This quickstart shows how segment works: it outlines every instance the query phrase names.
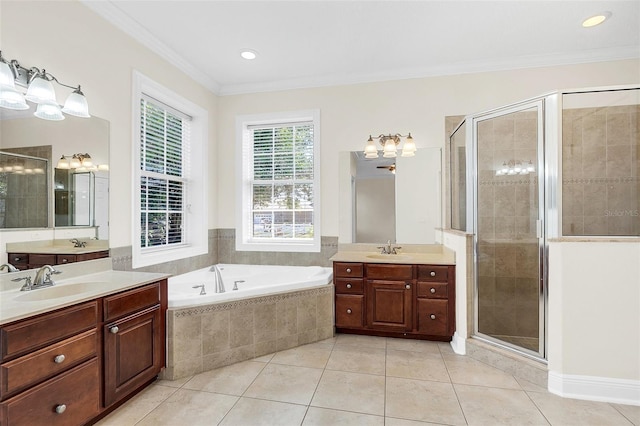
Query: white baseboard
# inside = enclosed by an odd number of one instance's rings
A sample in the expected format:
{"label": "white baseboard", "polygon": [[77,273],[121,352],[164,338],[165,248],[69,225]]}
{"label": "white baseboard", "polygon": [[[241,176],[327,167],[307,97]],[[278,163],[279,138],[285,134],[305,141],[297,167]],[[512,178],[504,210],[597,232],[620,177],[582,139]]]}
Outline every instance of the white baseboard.
{"label": "white baseboard", "polygon": [[459,355],[466,355],[466,340],[465,338],[460,336],[457,332],[455,332],[450,344],[454,352]]}
{"label": "white baseboard", "polygon": [[548,390],[552,393],[563,397],[587,400],[606,402],[640,406],[640,381],[634,380],[590,376],[572,375],[565,375],[551,371],[548,372]]}

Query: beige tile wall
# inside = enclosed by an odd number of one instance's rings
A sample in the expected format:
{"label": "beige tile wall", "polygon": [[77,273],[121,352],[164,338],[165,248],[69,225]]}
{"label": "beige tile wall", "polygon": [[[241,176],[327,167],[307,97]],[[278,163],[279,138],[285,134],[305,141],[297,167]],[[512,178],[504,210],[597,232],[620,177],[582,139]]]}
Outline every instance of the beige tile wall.
{"label": "beige tile wall", "polygon": [[167,367],[164,373],[164,378],[173,380],[263,355],[332,337],[334,332],[333,297],[333,284],[313,289],[196,307],[168,311],[167,334]]}
{"label": "beige tile wall", "polygon": [[637,151],[640,146],[640,105],[593,108],[569,109],[563,111],[563,171],[563,235],[568,236],[590,235],[629,236],[640,236],[640,158]]}

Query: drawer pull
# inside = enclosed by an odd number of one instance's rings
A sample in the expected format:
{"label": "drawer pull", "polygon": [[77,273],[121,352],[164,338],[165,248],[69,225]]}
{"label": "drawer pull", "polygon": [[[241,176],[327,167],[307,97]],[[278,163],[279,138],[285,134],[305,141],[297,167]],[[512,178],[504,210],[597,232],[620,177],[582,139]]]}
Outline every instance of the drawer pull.
{"label": "drawer pull", "polygon": [[435,277],[436,276],[436,272],[435,271],[431,271],[430,274],[431,277]]}
{"label": "drawer pull", "polygon": [[67,258],[63,258],[62,261],[63,263],[67,263],[68,261],[68,259]]}
{"label": "drawer pull", "polygon": [[60,355],[55,356],[54,361],[56,364],[60,364],[64,362],[66,358],[64,354],[60,354]]}
{"label": "drawer pull", "polygon": [[347,273],[351,273],[352,272],[351,268],[347,268],[346,271]]}
{"label": "drawer pull", "polygon": [[410,289],[411,287],[411,285],[410,284],[406,284],[405,287],[406,289]]}
{"label": "drawer pull", "polygon": [[352,286],[349,282],[347,285],[346,283],[346,288],[350,289],[351,287],[352,289]]}
{"label": "drawer pull", "polygon": [[118,326],[114,326],[109,329],[109,331],[113,334],[114,334],[118,333],[119,329]]}
{"label": "drawer pull", "polygon": [[350,309],[348,309],[346,310],[347,314],[351,314],[352,312],[352,310]]}
{"label": "drawer pull", "polygon": [[61,414],[65,412],[67,407],[66,406],[65,404],[60,404],[55,407],[55,410],[57,414]]}
{"label": "drawer pull", "polygon": [[435,292],[436,294],[436,289],[435,288],[431,288],[430,291],[430,293],[434,294]]}
{"label": "drawer pull", "polygon": [[436,315],[432,314],[430,315],[430,319],[435,320],[436,319]]}

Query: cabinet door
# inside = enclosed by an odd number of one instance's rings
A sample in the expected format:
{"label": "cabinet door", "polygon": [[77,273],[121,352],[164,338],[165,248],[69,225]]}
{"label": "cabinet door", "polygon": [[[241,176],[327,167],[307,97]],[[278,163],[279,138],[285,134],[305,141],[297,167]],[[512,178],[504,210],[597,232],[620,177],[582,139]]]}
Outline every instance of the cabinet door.
{"label": "cabinet door", "polygon": [[364,297],[361,295],[336,295],[335,304],[335,313],[336,317],[335,322],[336,327],[358,328],[362,328],[364,324],[363,317],[363,307],[364,303],[363,301]]}
{"label": "cabinet door", "polygon": [[405,331],[410,331],[412,328],[412,307],[413,281],[392,281],[372,280],[367,282],[367,325],[371,328],[386,330]]}
{"label": "cabinet door", "polygon": [[162,325],[161,310],[159,305],[105,325],[104,330],[104,357],[105,369],[104,386],[105,408],[156,376],[164,365],[164,330]]}
{"label": "cabinet door", "polygon": [[453,334],[449,332],[448,300],[435,300],[418,298],[418,331],[429,335],[448,336]]}

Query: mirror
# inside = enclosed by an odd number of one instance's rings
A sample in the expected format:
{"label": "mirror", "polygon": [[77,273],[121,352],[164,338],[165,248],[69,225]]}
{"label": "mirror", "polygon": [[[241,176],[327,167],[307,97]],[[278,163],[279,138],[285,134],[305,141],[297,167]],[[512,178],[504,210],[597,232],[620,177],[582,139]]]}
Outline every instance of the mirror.
{"label": "mirror", "polygon": [[[96,116],[88,119],[68,116],[62,121],[48,121],[33,117],[33,110],[15,111],[0,108],[0,150],[15,162],[16,156],[40,158],[47,161],[44,175],[32,176],[33,184],[14,184],[11,188],[12,199],[7,198],[7,181],[16,177],[5,171],[0,171],[0,211],[23,212],[20,216],[24,219],[37,213],[38,222],[19,220],[14,213],[14,222],[0,221],[0,231],[3,243],[0,249],[0,264],[6,260],[6,243],[25,243],[37,241],[77,238],[108,240],[108,198],[109,172],[105,170],[68,169],[62,170],[56,168],[58,161],[63,155],[69,157],[78,154],[90,154],[93,165],[109,165],[109,122]],[[36,185],[36,178],[46,182],[46,192]],[[37,199],[39,203],[24,204],[27,198]],[[11,205],[12,200],[22,200],[16,205]],[[36,187],[41,191],[34,197]]]}
{"label": "mirror", "polygon": [[339,206],[340,210],[339,235],[339,243],[382,243],[388,241],[404,244],[434,244],[436,229],[441,227],[441,148],[422,148],[412,157],[365,159],[362,152],[341,152],[339,159],[339,177],[340,185]]}

